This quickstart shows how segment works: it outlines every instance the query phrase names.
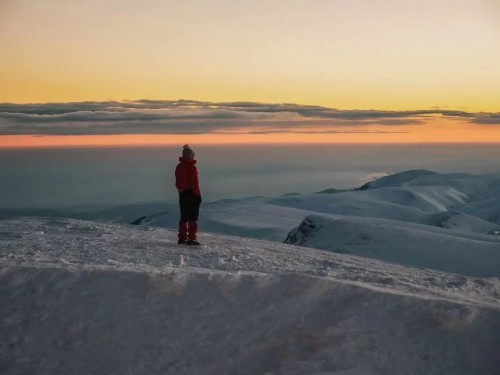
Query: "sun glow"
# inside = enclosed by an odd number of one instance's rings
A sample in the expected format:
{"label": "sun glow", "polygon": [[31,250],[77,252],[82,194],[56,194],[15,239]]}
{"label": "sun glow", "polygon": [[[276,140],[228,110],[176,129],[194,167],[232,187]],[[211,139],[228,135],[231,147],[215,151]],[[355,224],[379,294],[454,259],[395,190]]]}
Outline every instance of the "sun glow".
{"label": "sun glow", "polygon": [[[0,102],[27,103],[154,99],[186,99],[216,102],[296,103],[348,110],[370,109],[391,111],[418,110],[438,107],[471,112],[500,112],[500,60],[498,16],[488,0],[399,1],[373,0],[347,1],[260,0],[248,2],[230,0],[176,2],[116,0],[93,2],[55,0],[31,2],[14,0],[0,3],[0,46],[3,50],[0,73]],[[171,144],[189,138],[201,143],[326,142],[372,143],[377,142],[500,142],[498,124],[483,125],[432,119],[422,126],[385,128],[381,126],[365,127],[366,132],[345,132],[317,134],[320,129],[305,129],[303,133],[263,134],[235,134],[161,135],[86,135],[62,136],[0,135],[0,147],[28,147],[41,146]]]}

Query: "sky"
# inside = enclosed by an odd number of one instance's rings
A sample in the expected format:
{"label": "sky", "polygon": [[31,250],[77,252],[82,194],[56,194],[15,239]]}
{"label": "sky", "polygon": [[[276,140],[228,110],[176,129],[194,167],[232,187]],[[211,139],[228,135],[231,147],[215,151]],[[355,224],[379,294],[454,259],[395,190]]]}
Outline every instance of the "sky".
{"label": "sky", "polygon": [[500,3],[496,0],[211,0],[143,0],[64,1],[60,0],[0,0],[0,147],[32,147],[171,144],[186,143],[361,143],[500,142]]}

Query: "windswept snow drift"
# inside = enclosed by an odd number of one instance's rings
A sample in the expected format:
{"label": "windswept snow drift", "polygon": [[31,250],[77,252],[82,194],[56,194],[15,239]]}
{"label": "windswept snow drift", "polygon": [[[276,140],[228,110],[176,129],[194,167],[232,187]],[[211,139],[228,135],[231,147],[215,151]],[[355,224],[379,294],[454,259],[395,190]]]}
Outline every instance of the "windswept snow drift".
{"label": "windswept snow drift", "polygon": [[164,229],[96,223],[61,219],[19,219],[0,220],[0,372],[7,374],[101,373],[112,374],[301,374],[325,373],[352,374],[467,374],[476,373],[493,374],[500,366],[500,282],[498,278],[482,279],[418,269],[366,259],[256,240],[222,236],[202,235],[203,248],[176,245],[175,233]]}

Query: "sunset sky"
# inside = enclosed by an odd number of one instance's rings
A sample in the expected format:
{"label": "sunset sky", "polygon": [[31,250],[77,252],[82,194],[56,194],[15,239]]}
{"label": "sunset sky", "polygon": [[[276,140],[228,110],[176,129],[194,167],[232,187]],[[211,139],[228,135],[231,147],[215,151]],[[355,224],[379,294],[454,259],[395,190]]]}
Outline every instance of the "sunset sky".
{"label": "sunset sky", "polygon": [[173,144],[183,143],[342,142],[381,143],[442,142],[500,142],[500,2],[496,0],[229,0],[95,0],[0,0],[0,147],[43,146]]}

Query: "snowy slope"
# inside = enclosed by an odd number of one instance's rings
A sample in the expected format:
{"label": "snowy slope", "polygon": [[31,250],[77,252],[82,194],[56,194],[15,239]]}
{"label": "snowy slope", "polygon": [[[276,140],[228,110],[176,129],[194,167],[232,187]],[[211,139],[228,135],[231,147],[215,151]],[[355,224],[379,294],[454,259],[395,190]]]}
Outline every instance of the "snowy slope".
{"label": "snowy slope", "polygon": [[500,188],[500,174],[494,174],[479,175],[462,173],[438,173],[430,171],[413,170],[411,171],[406,171],[386,176],[366,184],[366,187],[371,188],[404,187],[421,186],[439,186],[452,187],[461,192],[467,195],[472,196],[487,192],[492,189],[496,189]]}
{"label": "snowy slope", "polygon": [[[201,208],[201,225],[206,231],[278,241],[282,241],[290,230],[298,225],[309,214],[318,213],[381,218],[419,223],[460,230],[486,233],[500,230],[500,174],[481,175],[463,174],[445,174],[418,170],[398,173],[381,178],[355,190],[343,191],[328,189],[316,194],[286,194],[277,198],[257,197],[204,202]],[[133,223],[176,228],[178,219],[178,204],[140,204],[89,212],[79,212],[75,208],[65,211],[33,211],[34,216],[56,216],[90,220]],[[0,215],[16,215],[16,210],[0,211]],[[25,211],[20,211],[20,215],[30,214]]]}
{"label": "snowy slope", "polygon": [[175,233],[164,229],[58,219],[15,218],[0,221],[0,369],[3,374],[105,373],[110,374],[403,374],[493,374],[500,366],[500,279],[473,278],[408,267],[367,259],[257,240],[202,234],[203,248],[175,245]]}
{"label": "snowy slope", "polygon": [[52,217],[69,218],[83,220],[92,220],[106,222],[127,223],[131,223],[137,219],[152,215],[166,214],[172,211],[178,212],[178,205],[168,204],[158,202],[156,203],[141,203],[129,205],[107,207],[107,205],[102,206],[98,205],[94,206],[82,206],[54,209],[0,209],[0,218],[5,217],[27,216],[42,217]]}
{"label": "snowy slope", "polygon": [[[200,226],[204,231],[246,237],[282,242],[291,228],[297,226],[305,216],[314,212],[293,208],[268,204],[268,198],[246,198],[234,200],[224,200],[213,202],[203,203],[199,220]],[[178,206],[167,213],[147,216],[138,223],[142,225],[156,226],[170,228],[177,228],[179,217]]]}
{"label": "snowy slope", "polygon": [[461,211],[468,214],[485,220],[500,225],[500,188],[499,191],[496,195],[482,199],[477,200],[470,203],[462,207],[461,206]]}
{"label": "snowy slope", "polygon": [[[489,201],[491,211],[500,212],[500,175],[439,174],[427,171],[408,171],[381,178],[367,184],[361,189],[330,194],[305,195],[290,197],[282,197],[271,200],[270,203],[327,213],[356,216],[375,217],[418,222],[426,214],[442,212],[449,210],[462,210],[472,216],[476,216],[474,206],[479,202]],[[483,216],[477,216],[486,220]]]}
{"label": "snowy slope", "polygon": [[468,232],[473,232],[489,234],[497,232],[500,232],[500,225],[494,223],[475,216],[468,215],[462,212],[461,212],[451,210],[435,214],[431,214],[422,221],[423,224]]}
{"label": "snowy slope", "polygon": [[433,171],[423,170],[409,170],[382,177],[373,181],[369,182],[362,187],[362,189],[366,189],[380,187],[392,187],[410,185],[416,180],[434,180],[442,175]]}
{"label": "snowy slope", "polygon": [[[357,255],[472,275],[498,275],[497,250],[500,231],[500,175],[443,174],[427,171],[408,171],[380,178],[357,190],[318,194],[288,194],[275,198],[255,197],[239,199],[230,199],[203,203],[200,218],[201,231],[282,242],[293,228],[297,228],[306,217],[320,214],[326,217],[335,218],[342,214],[342,221],[333,221],[327,226],[331,229],[321,231],[319,239],[309,238],[301,244],[305,246],[352,253]],[[103,221],[122,221],[140,225],[176,228],[179,216],[177,205],[158,205],[151,204],[129,206],[94,212],[73,213],[77,218],[92,219]],[[356,237],[365,233],[371,240],[358,243]],[[470,233],[480,233],[481,237],[471,238]]]}
{"label": "snowy slope", "polygon": [[491,277],[500,277],[500,237],[467,232],[460,232],[412,223],[388,220],[368,218],[336,217],[310,215],[296,228],[290,232],[285,242],[286,243],[366,257],[387,261],[474,276]]}
{"label": "snowy slope", "polygon": [[[308,214],[318,213],[391,219],[483,233],[491,233],[500,229],[500,175],[441,174],[428,171],[408,171],[381,178],[366,185],[361,189],[332,193],[327,189],[325,193],[307,194],[288,194],[275,198],[252,198],[225,200],[202,204],[201,225],[211,232],[274,240],[280,240]],[[177,224],[177,211],[174,206],[167,214],[143,218],[142,223],[175,228]]]}
{"label": "snowy slope", "polygon": [[[352,216],[334,217],[310,215],[290,233],[285,242],[304,246],[346,253],[410,265],[426,267],[469,275],[500,276],[500,199],[500,175],[440,174],[427,171],[407,171],[379,179],[364,186],[361,190],[336,194],[332,196],[318,196],[314,205],[320,213],[356,215]],[[308,204],[309,198],[292,197],[285,204],[303,208]]]}

